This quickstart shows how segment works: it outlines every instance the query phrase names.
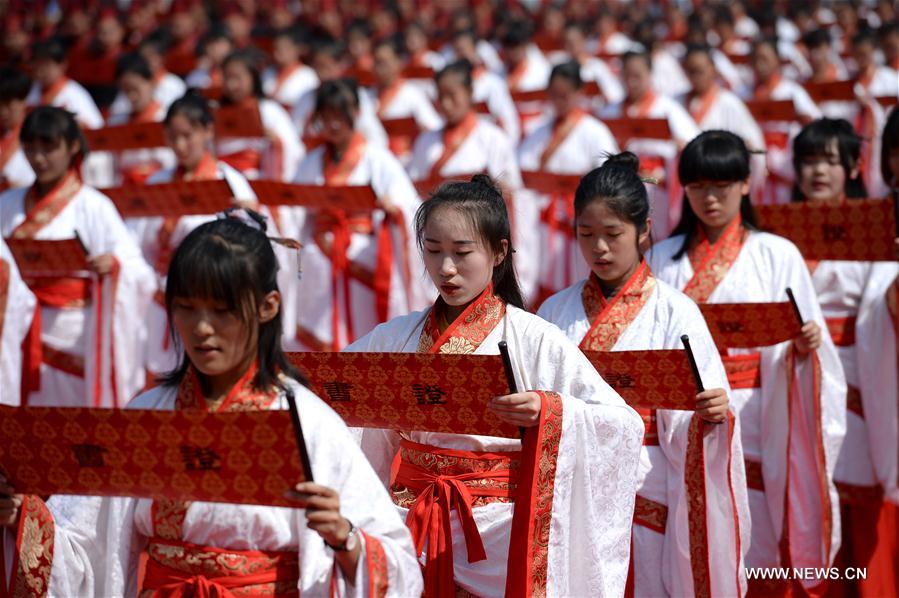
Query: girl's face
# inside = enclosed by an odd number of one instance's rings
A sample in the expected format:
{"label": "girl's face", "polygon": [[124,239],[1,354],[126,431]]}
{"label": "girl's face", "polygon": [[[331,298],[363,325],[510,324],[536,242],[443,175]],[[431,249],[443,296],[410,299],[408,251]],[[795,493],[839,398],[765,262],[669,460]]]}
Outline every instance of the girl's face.
{"label": "girl's face", "polygon": [[346,115],[342,111],[331,108],[325,108],[318,115],[322,134],[327,143],[340,148],[346,147],[352,138],[354,131],[354,122],[357,117],[357,113],[355,109],[351,115],[352,120],[348,120]]}
{"label": "girl's face", "polygon": [[119,79],[119,88],[131,104],[133,112],[139,112],[145,109],[153,100],[153,91],[154,85],[152,81],[145,79],[139,75],[131,72],[125,72]]}
{"label": "girl's face", "polygon": [[175,154],[180,166],[190,171],[196,167],[211,144],[213,136],[213,130],[212,125],[207,126],[193,123],[186,117],[180,114],[172,117],[165,128],[167,141]]}
{"label": "girl's face", "polygon": [[652,75],[649,67],[643,59],[638,57],[634,57],[629,60],[623,65],[622,72],[622,76],[625,89],[629,98],[633,100],[638,100],[651,90]]}
{"label": "girl's face", "polygon": [[[803,156],[800,161],[799,178],[799,189],[807,201],[836,203],[841,201],[845,196],[845,190],[847,179],[847,174],[841,162],[838,146],[836,140],[832,140],[821,154]],[[854,178],[858,173],[856,168],[849,174]]]}
{"label": "girl's face", "polygon": [[266,294],[256,308],[250,323],[245,322],[237,312],[228,309],[224,303],[208,299],[177,297],[173,302],[170,317],[191,363],[203,375],[208,379],[212,391],[226,392],[243,374],[258,355],[259,326],[271,322],[280,312],[281,295],[275,290]]}
{"label": "girl's face", "polygon": [[742,196],[749,194],[749,181],[711,181],[705,180],[691,183],[685,185],[685,192],[690,205],[694,212],[705,227],[716,230],[725,228],[739,215]]}
{"label": "girl's face", "polygon": [[582,255],[594,274],[602,281],[613,287],[618,287],[624,284],[640,263],[642,258],[639,248],[648,240],[651,223],[648,218],[644,232],[638,234],[636,225],[616,214],[602,200],[596,200],[589,203],[577,217],[576,224],[577,241]]}
{"label": "girl's face", "polygon": [[579,91],[572,82],[562,77],[556,77],[550,82],[548,90],[549,99],[553,106],[555,114],[559,117],[563,117],[578,107],[580,103],[580,95]]}
{"label": "girl's face", "polygon": [[471,110],[472,104],[471,91],[467,89],[460,77],[453,74],[442,76],[437,84],[439,105],[441,112],[449,124],[454,125],[462,121],[466,115]]}
{"label": "girl's face", "polygon": [[184,349],[195,368],[204,375],[210,377],[224,376],[234,372],[239,376],[255,357],[258,332],[255,326],[252,330],[237,314],[222,303],[206,299],[178,297],[173,302],[171,315],[173,324],[181,339]]}
{"label": "girl's face", "polygon": [[494,268],[503,261],[508,242],[503,240],[504,252],[498,255],[485,245],[465,215],[457,209],[443,208],[432,211],[423,230],[423,256],[426,269],[431,279],[440,292],[440,296],[448,305],[457,307],[466,305],[478,297],[491,281]]}
{"label": "girl's face", "polygon": [[35,174],[37,182],[43,185],[55,183],[65,175],[80,149],[79,142],[70,143],[61,138],[54,143],[37,139],[25,142],[22,145],[25,156]]}
{"label": "girl's face", "polygon": [[246,66],[237,60],[233,60],[224,66],[223,71],[223,92],[226,97],[233,102],[238,103],[253,95],[253,77]]}

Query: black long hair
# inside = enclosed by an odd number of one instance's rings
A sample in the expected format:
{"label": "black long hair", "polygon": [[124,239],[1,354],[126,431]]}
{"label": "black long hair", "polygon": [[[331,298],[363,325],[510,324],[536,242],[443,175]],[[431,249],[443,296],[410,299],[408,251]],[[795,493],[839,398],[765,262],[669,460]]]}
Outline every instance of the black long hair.
{"label": "black long hair", "polygon": [[[734,182],[747,180],[750,175],[750,154],[743,139],[731,132],[720,130],[711,130],[702,133],[688,143],[681,154],[678,166],[678,175],[682,186],[701,181]],[[684,234],[684,243],[673,258],[678,259],[684,255],[697,230],[700,223],[684,192],[681,219],[670,236]],[[741,198],[740,211],[743,227],[749,230],[758,230],[756,216],[748,194]]]}
{"label": "black long hair", "polygon": [[500,190],[488,175],[481,174],[473,176],[469,182],[449,182],[442,185],[418,208],[415,218],[415,231],[419,248],[423,250],[423,240],[424,230],[430,216],[437,210],[451,208],[468,218],[470,223],[485,245],[496,254],[502,253],[502,240],[509,242],[504,260],[493,269],[492,280],[494,291],[505,303],[523,309],[524,301],[513,263],[513,251],[510,222],[505,200]]}
{"label": "black long hair", "polygon": [[847,198],[867,198],[867,192],[860,171],[855,178],[850,178],[852,168],[860,168],[861,140],[850,123],[843,119],[821,118],[810,123],[803,128],[793,141],[793,165],[796,178],[792,193],[792,201],[805,201],[799,186],[799,174],[803,159],[810,156],[825,155],[830,145],[835,142],[838,150],[840,162],[845,172],[846,178],[844,192]]}
{"label": "black long hair", "polygon": [[52,145],[64,140],[68,146],[76,142],[80,143],[80,149],[71,166],[77,167],[88,154],[88,145],[83,133],[76,120],[74,114],[62,108],[51,106],[37,106],[25,118],[19,133],[19,142],[26,143],[38,140]]}
{"label": "black long hair", "polygon": [[182,116],[188,120],[194,126],[208,127],[214,123],[214,116],[208,100],[198,91],[190,88],[182,97],[176,100],[169,106],[163,124],[168,125],[175,116]]}
{"label": "black long hair", "polygon": [[584,176],[579,183],[574,196],[574,204],[575,222],[579,218],[588,205],[595,201],[601,201],[616,215],[636,226],[638,236],[646,230],[650,209],[647,189],[639,174],[639,158],[631,152],[626,151],[609,157],[602,166],[595,168]]}
{"label": "black long hair", "polygon": [[258,325],[257,355],[258,369],[252,383],[255,390],[266,391],[272,388],[285,389],[281,374],[302,382],[304,378],[292,366],[281,348],[282,322],[281,311],[270,321],[257,325],[256,313],[265,296],[272,291],[278,291],[277,277],[278,263],[269,238],[265,235],[265,218],[247,209],[248,214],[260,225],[258,229],[235,218],[224,218],[205,223],[192,231],[177,248],[169,265],[165,295],[165,304],[169,322],[169,333],[176,349],[182,353],[177,367],[161,377],[162,384],[176,387],[187,373],[191,364],[172,322],[173,303],[178,298],[200,298],[222,302],[228,310],[237,315],[248,328]]}

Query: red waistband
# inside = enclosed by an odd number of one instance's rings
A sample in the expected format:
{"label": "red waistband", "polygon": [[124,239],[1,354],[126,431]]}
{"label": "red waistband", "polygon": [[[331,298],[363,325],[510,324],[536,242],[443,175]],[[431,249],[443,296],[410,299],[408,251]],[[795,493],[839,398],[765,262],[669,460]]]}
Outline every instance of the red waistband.
{"label": "red waistband", "polygon": [[85,278],[40,278],[26,280],[30,289],[35,295],[41,306],[57,308],[81,308],[87,305],[91,298],[92,280]]}
{"label": "red waistband", "polygon": [[847,347],[855,345],[856,341],[856,324],[857,318],[854,316],[839,318],[827,318],[826,323],[834,344],[841,347]]}
{"label": "red waistband", "polygon": [[652,409],[638,408],[636,410],[643,420],[644,426],[644,431],[643,446],[659,446],[659,441],[657,423],[657,417],[656,410]]}
{"label": "red waistband", "polygon": [[193,596],[200,598],[216,596],[298,596],[299,564],[299,552],[228,550],[153,537],[147,548],[148,559],[140,595],[160,595],[168,597]]}
{"label": "red waistband", "polygon": [[666,527],[668,514],[668,507],[664,504],[649,499],[637,494],[636,497],[634,515],[634,523],[650,529],[664,535]]}
{"label": "red waistband", "polygon": [[469,563],[486,560],[486,554],[472,510],[475,497],[490,497],[499,500],[512,498],[517,488],[520,462],[520,452],[501,453],[445,449],[416,443],[403,439],[400,446],[400,463],[394,486],[394,496],[403,489],[416,495],[406,518],[418,555],[424,550],[427,538],[426,567],[437,571],[437,575],[425,576],[429,586],[425,588],[425,596],[450,595],[454,592],[453,543],[450,519],[452,511],[456,511],[464,533]]}
{"label": "red waistband", "polygon": [[745,466],[747,488],[764,492],[765,489],[762,466],[761,462],[753,460],[747,459],[744,460]]}
{"label": "red waistband", "polygon": [[732,389],[748,389],[761,387],[760,358],[760,353],[752,353],[743,355],[728,355],[722,356],[722,360],[727,376],[729,384]]}

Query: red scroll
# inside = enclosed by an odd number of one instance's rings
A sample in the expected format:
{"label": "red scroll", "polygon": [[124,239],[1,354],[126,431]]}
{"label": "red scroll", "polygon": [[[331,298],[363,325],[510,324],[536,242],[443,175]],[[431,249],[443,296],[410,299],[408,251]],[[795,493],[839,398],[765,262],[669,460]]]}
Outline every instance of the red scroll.
{"label": "red scroll", "polygon": [[804,202],[779,205],[755,206],[760,228],[785,237],[798,246],[804,258],[814,260],[895,261],[893,240],[897,233],[894,203],[892,199],[882,200],[850,200],[838,205],[812,204]]}
{"label": "red scroll", "polygon": [[61,240],[43,240],[7,238],[6,242],[15,260],[22,277],[26,279],[33,278],[86,277],[90,275],[91,271],[87,261],[87,253],[81,241],[77,238]]}
{"label": "red scroll", "polygon": [[413,139],[419,134],[420,129],[416,121],[413,117],[407,117],[405,118],[383,119],[381,122],[384,129],[389,137],[404,137]]}
{"label": "red scroll", "polygon": [[280,506],[297,506],[283,498],[284,492],[306,478],[297,446],[289,412],[283,410],[212,413],[201,410],[124,410],[73,408],[37,408],[0,406],[0,468],[18,492],[43,496],[57,494],[119,496]]}
{"label": "red scroll", "polygon": [[685,350],[648,350],[646,351],[617,351],[613,352],[593,351],[584,351],[585,354],[606,382],[631,406],[636,408],[686,410],[694,411],[697,391]]}
{"label": "red scroll", "polygon": [[808,82],[804,85],[805,89],[813,100],[817,103],[832,101],[856,101],[856,96],[854,91],[855,81],[845,81],[817,82]]}
{"label": "red scroll", "polygon": [[260,138],[266,136],[258,108],[245,108],[234,106],[226,106],[215,111],[214,116],[215,133],[217,138]]}
{"label": "red scroll", "polygon": [[749,100],[746,104],[752,115],[759,124],[770,122],[797,122],[799,118],[792,100]]}
{"label": "red scroll", "polygon": [[116,152],[142,148],[165,147],[166,143],[164,131],[162,123],[156,122],[141,122],[105,127],[98,129],[87,129],[83,131],[90,151],[105,151]]}
{"label": "red scroll", "polygon": [[745,348],[769,346],[781,343],[797,336],[802,327],[790,302],[780,303],[725,303],[717,304],[703,303],[699,305],[711,333],[719,350],[724,351],[728,348]]}
{"label": "red scroll", "polygon": [[580,175],[569,175],[555,174],[537,171],[522,171],[521,174],[525,188],[544,194],[551,195],[564,195],[566,196],[574,194],[581,179]]}
{"label": "red scroll", "polygon": [[671,140],[672,136],[667,118],[615,118],[613,119],[605,119],[604,122],[618,142],[620,146],[624,147],[630,139]]}
{"label": "red scroll", "polygon": [[260,202],[267,205],[278,205],[299,206],[315,209],[339,209],[351,211],[373,211],[378,207],[376,195],[370,186],[329,186],[285,183],[267,180],[257,180],[250,183]]}
{"label": "red scroll", "polygon": [[233,202],[233,193],[225,180],[210,180],[204,181],[176,182],[152,185],[131,185],[100,190],[112,200],[123,218],[164,216],[173,217],[214,214],[231,206]]}
{"label": "red scroll", "polygon": [[290,361],[305,375],[313,390],[339,414],[349,426],[412,430],[518,438],[520,433],[516,427],[503,423],[485,408],[491,398],[509,393],[500,355],[458,355],[403,353],[358,353],[302,352],[289,354]]}

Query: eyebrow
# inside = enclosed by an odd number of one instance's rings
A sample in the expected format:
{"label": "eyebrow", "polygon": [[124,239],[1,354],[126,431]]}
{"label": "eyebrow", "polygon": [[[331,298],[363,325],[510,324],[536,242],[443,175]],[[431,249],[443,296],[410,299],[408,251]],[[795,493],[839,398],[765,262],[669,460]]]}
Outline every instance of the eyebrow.
{"label": "eyebrow", "polygon": [[[475,241],[469,240],[457,240],[452,242],[453,244],[460,245],[475,244]],[[427,242],[439,244],[441,242],[437,240],[429,238],[425,238],[426,243]]]}

